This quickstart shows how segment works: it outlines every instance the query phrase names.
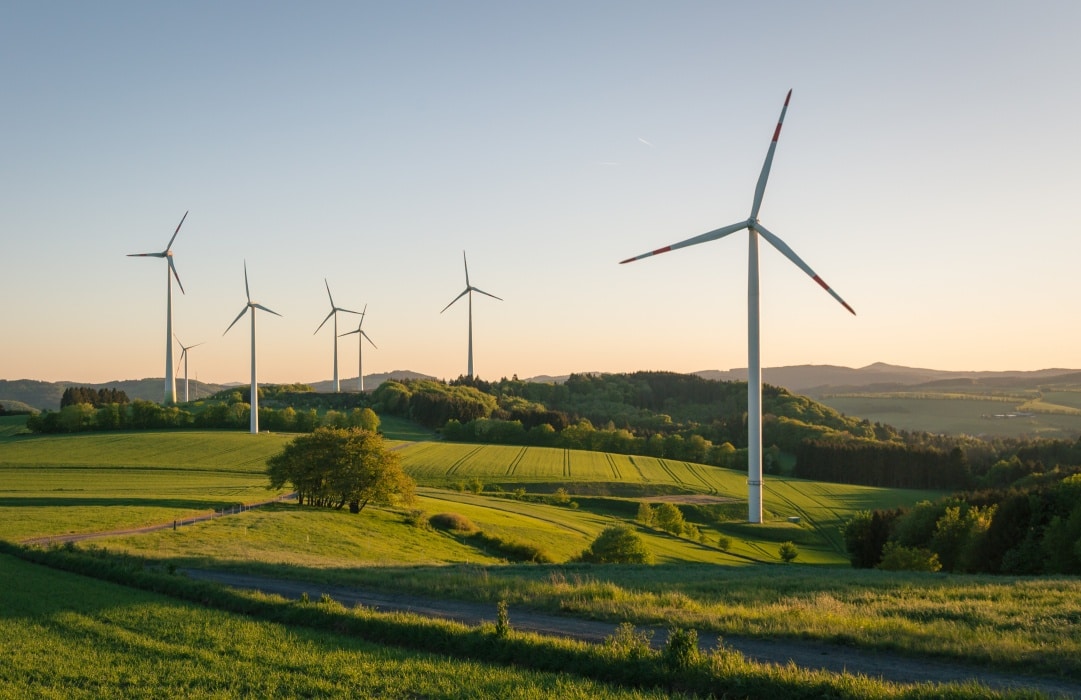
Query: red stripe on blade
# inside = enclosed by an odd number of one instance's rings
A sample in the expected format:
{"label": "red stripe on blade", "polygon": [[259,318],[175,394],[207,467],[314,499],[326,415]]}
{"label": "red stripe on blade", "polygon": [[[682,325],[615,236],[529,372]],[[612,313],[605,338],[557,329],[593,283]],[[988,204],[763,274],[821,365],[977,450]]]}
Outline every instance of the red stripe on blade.
{"label": "red stripe on blade", "polygon": [[813,280],[819,284],[822,288],[828,291],[831,289],[818,275],[813,276]]}

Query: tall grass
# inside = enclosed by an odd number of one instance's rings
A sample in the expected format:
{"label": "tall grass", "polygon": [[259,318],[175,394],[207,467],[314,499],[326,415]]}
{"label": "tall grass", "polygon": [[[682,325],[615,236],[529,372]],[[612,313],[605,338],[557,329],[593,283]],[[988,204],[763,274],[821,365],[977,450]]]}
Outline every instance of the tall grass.
{"label": "tall grass", "polygon": [[[143,569],[140,563],[59,551],[19,551],[0,543],[1,550],[53,565],[198,601],[206,610],[98,583],[84,583],[70,601],[13,591],[6,575],[38,583],[35,591],[64,586],[66,575],[39,571],[0,553],[0,598],[9,614],[0,620],[0,628],[12,652],[0,658],[0,677],[16,692],[79,696],[205,694],[249,695],[483,697],[656,697],[655,693],[742,697],[831,698],[1032,697],[1032,693],[993,693],[976,685],[896,685],[857,677],[754,664],[724,646],[704,654],[685,644],[658,653],[627,641],[628,634],[601,647],[513,632],[509,615],[501,616],[502,624],[476,628],[400,614],[382,614],[359,608],[348,610],[326,596],[319,602],[290,602],[256,593],[238,592]],[[456,657],[422,656],[375,647],[359,639]],[[629,695],[604,683],[643,689]],[[241,612],[258,620],[243,620],[220,611]],[[368,678],[369,674],[390,672],[398,678]],[[492,662],[515,667],[513,671],[495,668]]]}

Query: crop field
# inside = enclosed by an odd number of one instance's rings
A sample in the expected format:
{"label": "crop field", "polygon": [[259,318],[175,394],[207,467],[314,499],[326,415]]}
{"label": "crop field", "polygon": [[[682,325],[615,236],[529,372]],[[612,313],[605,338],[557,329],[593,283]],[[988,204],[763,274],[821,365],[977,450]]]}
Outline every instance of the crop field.
{"label": "crop field", "polygon": [[[1076,410],[1081,404],[1081,393],[1061,391],[1048,393],[1041,397],[991,397],[961,394],[908,396],[889,394],[827,395],[816,400],[847,415],[887,424],[899,429],[978,436],[995,435],[1006,437],[1037,437],[1075,439],[1081,432],[1081,414]],[[1004,416],[1018,413],[1032,413],[1027,415]]]}
{"label": "crop field", "polygon": [[18,540],[39,536],[130,528],[162,523],[271,498],[279,494],[269,490],[264,470],[266,458],[281,448],[289,436],[217,432],[142,432],[4,438],[0,444],[0,539]]}
{"label": "crop field", "polygon": [[5,652],[0,656],[0,698],[42,697],[73,698],[126,697],[348,697],[663,698],[662,692],[620,690],[574,676],[529,671],[414,652],[369,643],[355,637],[252,619],[38,566],[0,554],[0,634]]}

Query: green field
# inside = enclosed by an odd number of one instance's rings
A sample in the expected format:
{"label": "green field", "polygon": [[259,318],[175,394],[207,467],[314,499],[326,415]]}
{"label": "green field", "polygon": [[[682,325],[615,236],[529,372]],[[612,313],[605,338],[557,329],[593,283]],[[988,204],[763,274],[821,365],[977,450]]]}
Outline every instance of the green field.
{"label": "green field", "polygon": [[0,637],[4,653],[0,655],[0,698],[58,697],[62,698],[138,697],[143,698],[307,697],[522,698],[667,698],[663,692],[621,690],[566,674],[543,673],[412,652],[366,642],[354,636],[317,631],[235,615],[72,574],[55,571],[0,554]]}
{"label": "green field", "polygon": [[[1016,397],[1005,400],[976,395],[968,396],[959,394],[910,396],[893,394],[825,395],[816,400],[846,415],[890,425],[898,429],[958,435],[1076,439],[1081,432],[1081,395],[1077,392],[1049,392],[1036,403],[1036,397]],[[1018,412],[1033,414],[1013,417],[993,417]]]}
{"label": "green field", "polygon": [[[265,460],[291,438],[286,435],[186,431],[182,432],[86,434],[5,438],[0,445],[0,538],[17,541],[40,536],[96,532],[158,524],[272,498],[264,472]],[[426,489],[417,507],[430,513],[455,510],[475,520],[486,532],[517,541],[535,541],[559,561],[576,556],[605,525],[614,521],[610,513],[521,502],[487,495],[476,496],[442,488],[455,482],[482,482],[488,492],[506,485],[549,492],[561,484],[571,493],[615,493],[614,498],[662,496],[686,503],[725,503],[725,513],[743,512],[747,480],[742,472],[672,460],[547,448],[528,448],[438,442],[390,443],[402,456],[407,471]],[[803,563],[843,564],[846,560],[837,528],[858,510],[901,506],[939,494],[821,483],[778,477],[765,480],[766,525],[751,527],[740,526],[741,515],[699,522],[704,542],[645,532],[660,560],[729,563],[775,559],[778,544],[786,539],[798,543]],[[312,564],[314,559],[334,561],[348,548],[336,544],[322,555],[310,546],[308,529],[281,525],[296,511],[285,506],[187,528],[180,539],[160,533],[133,540],[132,547],[158,549],[184,539],[177,556],[197,557],[244,547],[229,558]],[[429,563],[451,561],[494,561],[499,559],[462,544],[454,553],[422,546],[405,560]],[[360,548],[347,560],[385,562],[387,557]],[[334,542],[354,541],[364,535],[344,532],[327,537]],[[722,533],[733,541],[728,555],[715,546]],[[250,536],[231,531],[242,526]]]}

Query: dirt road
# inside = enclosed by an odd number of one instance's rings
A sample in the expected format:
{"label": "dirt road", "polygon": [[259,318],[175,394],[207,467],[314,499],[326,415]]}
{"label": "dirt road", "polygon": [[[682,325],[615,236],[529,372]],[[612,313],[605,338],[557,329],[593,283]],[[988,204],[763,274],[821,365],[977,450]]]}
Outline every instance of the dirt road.
{"label": "dirt road", "polygon": [[[789,640],[769,640],[725,636],[723,642],[749,658],[763,663],[786,664],[791,662],[802,668],[852,673],[902,683],[928,682],[941,683],[973,680],[992,689],[1024,689],[1038,691],[1050,697],[1081,699],[1081,679],[1041,677],[997,672],[986,668],[871,651],[811,641]],[[295,599],[306,593],[315,600],[325,593],[346,606],[359,604],[382,611],[404,611],[426,616],[456,620],[471,625],[496,621],[495,606],[468,602],[428,599],[409,596],[214,571],[189,569],[184,572],[192,578],[210,581],[237,588],[256,590]],[[514,629],[596,643],[602,642],[616,630],[616,624],[581,619],[511,608],[509,612],[511,625]],[[703,649],[715,648],[719,640],[717,634],[699,633],[699,641]],[[655,629],[654,644],[663,644],[667,630]]]}

